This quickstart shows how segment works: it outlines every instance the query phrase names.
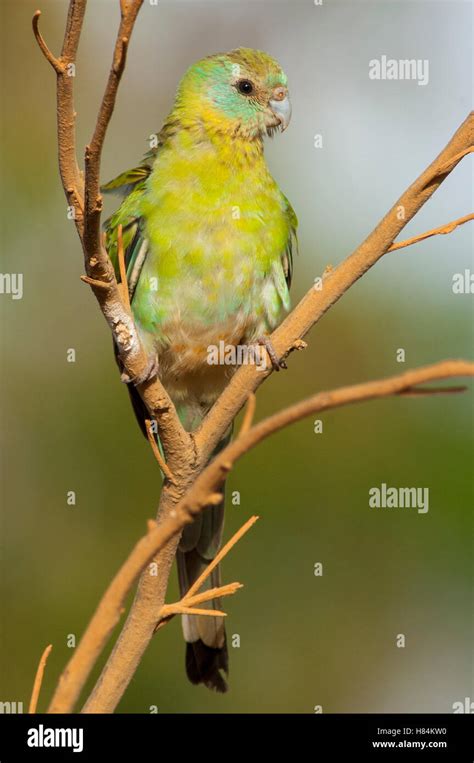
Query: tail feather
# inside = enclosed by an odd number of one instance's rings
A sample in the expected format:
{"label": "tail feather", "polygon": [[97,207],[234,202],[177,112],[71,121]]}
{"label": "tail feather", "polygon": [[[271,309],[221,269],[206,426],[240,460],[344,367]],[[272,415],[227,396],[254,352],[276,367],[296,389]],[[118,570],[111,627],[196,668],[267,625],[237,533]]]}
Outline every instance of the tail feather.
{"label": "tail feather", "polygon": [[[224,621],[224,617],[185,615],[182,618],[183,633],[186,641],[186,670],[189,680],[194,684],[202,684],[221,693],[227,691],[227,684],[223,674],[228,675],[228,657]],[[215,555],[220,545],[223,522],[223,502],[221,506],[206,508],[200,517],[199,535],[192,524],[188,526],[183,534],[177,554],[178,577],[181,595],[185,594],[193,583],[201,574]],[[203,585],[201,590],[218,587],[222,584],[218,565]],[[203,608],[221,609],[220,599],[214,599],[199,606]],[[189,548],[194,539],[195,544],[193,548]]]}
{"label": "tail feather", "polygon": [[228,685],[222,674],[228,675],[228,653],[225,642],[223,647],[219,649],[214,649],[206,645],[200,640],[186,645],[186,661],[185,659],[187,677],[194,685],[203,684],[208,688],[212,689],[220,693],[225,693],[228,689]]}
{"label": "tail feather", "polygon": [[[183,632],[186,643],[186,670],[189,680],[194,684],[202,684],[219,692],[226,692],[228,688],[224,675],[228,676],[228,654],[224,622],[224,617],[184,615],[182,619]],[[185,595],[193,583],[215,557],[221,545],[224,519],[224,498],[219,505],[207,508],[197,516],[193,522],[184,528],[177,553],[177,561],[179,585],[181,596]],[[147,409],[134,385],[131,383],[127,385],[134,411],[145,438],[147,436],[145,421],[148,416]],[[199,407],[182,405],[178,409],[178,414],[184,427],[189,431],[197,426],[203,414]],[[221,583],[219,566],[217,566],[202,586],[201,590],[218,587]],[[231,427],[214,451],[214,456],[230,442],[232,431]],[[200,608],[222,609],[220,599],[214,599],[209,602],[201,604]],[[120,369],[121,364],[116,351],[116,358]],[[158,436],[157,443],[160,448]]]}

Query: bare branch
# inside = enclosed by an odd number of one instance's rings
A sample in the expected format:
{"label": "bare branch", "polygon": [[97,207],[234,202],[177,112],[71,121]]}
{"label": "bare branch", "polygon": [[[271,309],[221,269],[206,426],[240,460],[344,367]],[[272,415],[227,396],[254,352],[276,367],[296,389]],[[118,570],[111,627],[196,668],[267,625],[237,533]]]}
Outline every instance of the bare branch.
{"label": "bare branch", "polygon": [[38,701],[42,683],[45,668],[47,660],[52,649],[52,644],[50,644],[44,650],[40,659],[35,677],[32,693],[28,710],[29,714],[34,714],[36,713]]}
{"label": "bare branch", "polygon": [[[123,295],[116,280],[114,271],[100,234],[100,216],[102,205],[99,184],[100,161],[104,138],[114,107],[118,88],[125,64],[126,52],[135,21],[143,0],[133,0],[121,4],[122,16],[115,46],[111,69],[90,146],[86,150],[86,179],[85,184],[77,163],[75,133],[75,116],[73,86],[75,75],[75,62],[86,6],[86,0],[70,0],[66,29],[60,59],[54,59],[38,30],[39,11],[33,16],[33,29],[40,49],[57,71],[57,116],[59,163],[61,177],[68,204],[74,209],[76,226],[84,249],[86,273],[81,279],[92,288],[112,332],[125,370],[130,378],[139,379],[146,376],[149,360],[141,344],[131,311],[128,295]],[[185,454],[192,458],[194,448],[190,436],[183,430],[170,398],[157,378],[139,385],[139,391],[152,417],[158,421],[161,441],[170,462]]]}
{"label": "bare branch", "polygon": [[[156,549],[161,548],[174,537],[178,537],[184,526],[191,521],[196,514],[212,502],[219,501],[222,497],[218,492],[225,477],[236,461],[265,438],[287,426],[313,413],[368,400],[402,394],[424,383],[440,379],[464,376],[474,376],[474,364],[461,360],[448,360],[387,378],[319,393],[268,418],[256,425],[224,448],[199,476],[185,496],[162,521],[158,528],[160,534]],[[109,712],[114,709],[136,668],[137,660],[137,649],[142,653],[156,629],[156,623],[162,611],[162,605],[158,610],[155,624],[151,625],[152,612],[157,603],[149,598],[145,607],[140,597],[138,610],[142,617],[136,618],[132,610],[131,625],[123,631],[102,676],[84,707],[83,712]],[[236,541],[258,518],[252,517],[220,552],[213,562],[218,563]],[[187,596],[192,596],[211,570],[209,565],[204,574],[188,591]],[[127,664],[121,657],[123,650],[136,656]],[[73,661],[89,630],[95,630],[92,620],[73,658]],[[174,555],[174,545],[170,551],[171,562]],[[120,663],[120,681],[116,673]],[[66,677],[72,672],[71,661]],[[68,712],[64,707],[56,712]],[[141,592],[149,593],[144,585]],[[88,673],[93,664],[92,659],[88,667]]]}
{"label": "bare branch", "polygon": [[[86,212],[84,232],[84,246],[89,258],[97,257],[97,267],[103,267],[106,262],[102,262],[104,249],[100,246],[100,219],[102,208],[102,198],[100,192],[100,169],[102,149],[106,133],[115,105],[118,89],[125,65],[128,45],[138,13],[144,0],[133,0],[121,6],[121,19],[114,50],[112,64],[90,145],[86,148],[85,157],[85,208]],[[88,275],[95,275],[88,270]]]}
{"label": "bare branch", "polygon": [[120,283],[122,294],[122,301],[130,313],[131,311],[130,297],[129,293],[126,269],[123,242],[123,229],[122,224],[119,224],[117,228],[117,251],[120,276]]}
{"label": "bare branch", "polygon": [[145,423],[146,424],[147,436],[153,453],[158,463],[161,470],[165,476],[170,482],[174,482],[174,479],[172,473],[166,463],[166,462],[162,456],[155,439],[154,432],[153,434],[151,426],[151,422],[148,418]]}
{"label": "bare branch", "polygon": [[37,10],[34,15],[32,21],[33,31],[37,42],[43,54],[56,72],[57,74],[61,74],[63,70],[62,62],[53,55],[43,38],[39,30],[39,19],[41,15],[41,11]]}
{"label": "bare branch", "polygon": [[[160,576],[142,574],[136,597],[122,632],[94,690],[84,708],[84,712],[113,711],[135,671],[163,611],[169,573],[181,531],[199,511],[222,500],[221,483],[238,458],[266,437],[309,413],[372,398],[396,395],[434,394],[440,390],[416,390],[418,384],[435,379],[473,374],[473,365],[462,361],[449,361],[380,381],[319,394],[251,427],[255,406],[253,393],[272,370],[259,371],[253,366],[244,366],[237,372],[195,435],[185,432],[167,392],[156,377],[137,386],[152,419],[156,419],[166,459],[160,464],[166,477],[161,493],[158,525],[152,523],[108,588],[79,645],[61,677],[50,707],[50,712],[67,712],[72,710],[91,669],[119,619],[126,594],[153,557],[159,564]],[[83,245],[86,275],[81,278],[91,287],[110,327],[126,374],[133,379],[146,378],[149,361],[143,349],[130,307],[126,279],[121,235],[119,231],[119,260],[122,287],[118,284],[100,232],[102,201],[99,182],[101,155],[106,132],[112,115],[134,24],[143,0],[120,0],[121,18],[108,79],[91,141],[85,152],[85,182],[78,166],[75,143],[75,114],[73,96],[75,62],[87,0],[70,0],[67,24],[60,59],[54,57],[38,30],[39,11],[33,17],[33,30],[42,53],[57,73],[59,166],[68,204],[74,208],[76,226]],[[439,156],[403,195],[361,246],[335,269],[328,268],[324,273],[322,290],[312,289],[270,338],[279,358],[305,346],[302,338],[324,313],[370,268],[390,249],[409,245],[406,241],[392,247],[395,238],[462,158],[473,150],[473,117],[471,113]],[[204,468],[218,442],[247,400],[248,406],[238,438]],[[205,578],[201,577],[175,607],[195,612],[203,594],[194,594]],[[448,231],[445,227],[421,235],[417,240]],[[450,230],[462,223],[455,221]]]}
{"label": "bare branch", "polygon": [[197,593],[211,573],[229,552],[232,548],[240,539],[255,523],[259,517],[257,516],[252,516],[220,550],[215,557],[188,590],[185,598],[187,599]]}
{"label": "bare branch", "polygon": [[38,23],[41,12],[37,11],[33,17],[33,30],[40,49],[56,71],[57,77],[57,120],[59,167],[63,186],[68,204],[74,211],[74,219],[79,235],[82,236],[83,229],[84,201],[83,195],[84,189],[82,175],[77,164],[75,137],[75,122],[76,114],[73,101],[73,87],[75,76],[75,58],[81,33],[86,6],[86,0],[71,0],[69,7],[67,25],[61,55],[58,60],[51,54],[39,32]]}
{"label": "bare branch", "polygon": [[[207,506],[209,495],[206,502],[190,513],[185,509],[162,525],[150,520],[146,535],[139,540],[126,560],[117,573],[104,594],[71,659],[63,672],[47,712],[54,713],[65,713],[72,712],[82,689],[95,663],[105,646],[114,628],[122,615],[125,599],[140,574],[171,538],[182,530],[185,525],[193,520],[195,514]],[[219,559],[231,549],[256,521],[258,517],[252,517],[233,537],[220,552]],[[192,606],[207,600],[207,592],[198,596],[194,596],[196,589],[194,585],[179,604],[186,606]],[[242,584],[232,583],[226,595],[234,593]],[[154,619],[155,625],[161,615],[161,607],[156,613]],[[206,568],[210,573],[213,567]],[[206,576],[201,576],[203,583]],[[167,617],[173,616],[169,611]]]}
{"label": "bare branch", "polygon": [[[445,163],[437,167],[436,174],[432,177],[439,177],[448,173],[455,167],[457,163],[469,153],[474,152],[474,148],[472,145],[465,148],[446,161]],[[427,180],[427,185],[431,182],[432,178]],[[472,140],[472,133],[471,138]],[[472,125],[471,128],[472,131]]]}
{"label": "bare branch", "polygon": [[95,289],[110,290],[111,284],[107,282],[94,279],[86,275],[81,275],[80,278],[83,282],[89,285]]}
{"label": "bare branch", "polygon": [[61,54],[61,59],[66,62],[70,62],[75,61],[81,33],[84,15],[86,10],[87,0],[70,0],[65,32]]}
{"label": "bare branch", "polygon": [[247,405],[245,409],[244,417],[239,432],[239,436],[245,434],[250,428],[252,424],[256,408],[256,396],[252,393],[250,393],[248,398]]}
{"label": "bare branch", "polygon": [[215,609],[196,609],[194,605],[209,601],[213,599],[232,595],[238,590],[243,587],[242,584],[236,582],[227,585],[209,589],[202,593],[191,597],[185,596],[178,602],[168,605],[165,604],[160,611],[160,619],[155,629],[156,632],[176,615],[183,614],[204,614],[210,616],[226,616],[226,613]]}
{"label": "bare branch", "polygon": [[[330,270],[322,281],[322,289],[312,288],[271,336],[271,342],[279,357],[284,357],[342,295],[386,253],[399,233],[432,195],[447,176],[464,156],[473,151],[474,129],[474,112],[471,112],[439,155],[409,188],[403,194],[363,243],[336,268]],[[241,367],[231,380],[195,434],[196,445],[203,457],[209,456],[223,435],[229,423],[243,406],[250,392],[255,391],[271,372],[271,368],[263,372],[251,364]]]}
{"label": "bare branch", "polygon": [[[402,196],[360,247],[337,268],[327,268],[324,274],[322,290],[311,289],[270,338],[279,357],[284,357],[291,351],[306,346],[301,338],[358,279],[383,256],[401,230],[431,196],[448,174],[466,154],[472,152],[474,113],[470,113],[442,152]],[[175,536],[156,559],[161,571],[161,577],[142,576],[133,605],[114,649],[85,707],[83,712],[112,712],[135,672],[154,631],[150,602],[157,606],[164,604],[168,579],[178,540]],[[173,521],[182,511],[191,512],[196,493],[190,492],[192,502],[184,504],[186,491],[196,489],[195,478],[223,436],[229,425],[246,401],[250,392],[255,391],[272,370],[262,371],[251,365],[241,367],[233,377],[197,431],[192,436],[195,451],[189,461],[176,459],[176,467],[172,465],[173,475],[180,468],[180,479],[175,489],[162,491],[159,512],[160,520],[164,525],[170,517]],[[224,463],[221,458],[219,464],[220,485],[232,463]]]}
{"label": "bare branch", "polygon": [[403,248],[436,235],[441,235],[448,234],[455,230],[456,228],[465,223],[474,219],[474,212],[449,223],[418,235],[403,241],[392,244],[387,251],[389,252]]}
{"label": "bare branch", "polygon": [[291,406],[258,424],[224,448],[201,474],[176,510],[178,512],[184,509],[189,511],[193,505],[202,503],[209,493],[219,489],[227,473],[238,459],[268,436],[314,413],[354,403],[406,393],[421,384],[440,379],[464,376],[474,376],[474,363],[462,360],[447,360],[387,378],[319,393],[308,399]]}
{"label": "bare branch", "polygon": [[[48,710],[51,713],[67,713],[72,711],[91,670],[106,644],[115,626],[119,622],[126,597],[142,571],[169,539],[184,526],[183,521],[185,515],[181,514],[179,519],[169,523],[166,528],[158,526],[154,521],[149,523],[147,534],[140,539],[125,562],[115,576],[104,594],[85,632],[61,676]],[[189,515],[188,522],[193,520]]]}
{"label": "bare branch", "polygon": [[413,388],[409,388],[399,393],[400,396],[409,397],[423,397],[441,395],[450,395],[462,393],[467,390],[467,386],[451,386],[447,387]]}

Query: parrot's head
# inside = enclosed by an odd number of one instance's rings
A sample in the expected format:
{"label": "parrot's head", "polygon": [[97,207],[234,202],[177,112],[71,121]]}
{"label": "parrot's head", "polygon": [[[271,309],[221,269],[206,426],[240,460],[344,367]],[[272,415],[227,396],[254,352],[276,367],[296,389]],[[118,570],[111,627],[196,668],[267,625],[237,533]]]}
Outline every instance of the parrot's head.
{"label": "parrot's head", "polygon": [[239,135],[249,140],[272,134],[277,129],[285,130],[290,121],[291,109],[286,76],[277,62],[264,52],[247,48],[240,48],[230,52],[207,57],[195,63],[185,74],[178,88],[176,106],[181,118],[195,121],[216,132],[226,133],[232,136]]}

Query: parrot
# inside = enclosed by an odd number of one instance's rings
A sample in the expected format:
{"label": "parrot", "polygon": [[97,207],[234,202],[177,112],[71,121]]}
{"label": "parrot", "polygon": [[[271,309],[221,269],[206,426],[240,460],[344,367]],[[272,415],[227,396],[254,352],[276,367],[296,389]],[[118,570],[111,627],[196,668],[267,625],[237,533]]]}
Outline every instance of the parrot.
{"label": "parrot", "polygon": [[[264,137],[286,129],[292,116],[287,78],[277,61],[263,51],[241,47],[226,53],[207,56],[190,66],[178,85],[174,105],[141,164],[102,186],[102,192],[121,195],[120,207],[104,222],[106,247],[119,281],[118,242],[120,225],[131,309],[143,347],[152,359],[149,378],[157,374],[174,404],[183,427],[189,432],[197,428],[236,370],[236,365],[209,363],[209,348],[224,342],[226,347],[263,346],[275,370],[285,366],[276,356],[269,337],[289,310],[293,257],[297,249],[297,219],[293,208],[271,175],[264,157]],[[190,681],[220,692],[228,691],[228,654],[223,616],[183,615],[182,627],[186,644],[185,670]],[[183,531],[176,554],[180,589],[182,597],[218,552],[223,534],[224,499],[219,505],[205,508]],[[136,388],[137,381],[125,377],[135,414],[145,436],[147,412]],[[219,587],[221,581],[219,566],[208,577],[207,587]],[[216,447],[213,456],[230,441],[231,428]],[[220,610],[220,601],[214,600],[208,606]]]}

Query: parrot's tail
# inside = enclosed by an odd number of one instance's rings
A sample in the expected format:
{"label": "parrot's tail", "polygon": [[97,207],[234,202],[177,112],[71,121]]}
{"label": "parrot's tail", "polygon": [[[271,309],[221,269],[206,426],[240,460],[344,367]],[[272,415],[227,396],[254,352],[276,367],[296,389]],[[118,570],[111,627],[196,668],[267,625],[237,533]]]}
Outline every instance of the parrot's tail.
{"label": "parrot's tail", "polygon": [[[189,679],[193,684],[202,684],[221,693],[227,691],[227,684],[223,674],[228,675],[228,656],[224,621],[223,617],[199,615],[183,615],[182,620],[183,633],[186,643],[186,672]],[[178,578],[181,596],[185,595],[193,583],[197,579],[212,560],[218,550],[222,533],[224,507],[223,503],[218,506],[205,509],[192,525],[188,525],[184,530],[177,553]],[[200,591],[221,586],[220,570],[218,565],[211,573]],[[214,599],[198,606],[201,608],[221,609],[220,600]]]}
{"label": "parrot's tail", "polygon": [[[228,674],[228,654],[223,616],[183,615],[182,620],[183,631],[186,642],[186,670],[189,680],[194,684],[202,683],[209,688],[221,692],[226,692],[228,688],[225,678]],[[224,520],[224,498],[220,504],[205,509],[196,518],[192,524],[186,526],[182,535],[177,553],[178,578],[181,596],[184,596],[191,586],[217,554],[221,545]],[[221,581],[219,564],[204,583],[200,591],[221,586]],[[220,599],[214,599],[209,602],[200,604],[200,608],[222,609]],[[229,443],[231,435],[230,431],[218,445],[213,456]]]}
{"label": "parrot's tail", "polygon": [[[228,656],[224,623],[224,617],[212,616],[183,615],[182,619],[183,631],[186,642],[186,670],[189,680],[194,684],[202,684],[221,693],[227,691],[227,684],[223,674],[228,675]],[[181,596],[185,595],[191,586],[217,554],[220,548],[224,521],[224,498],[219,505],[204,509],[191,524],[184,528],[177,553],[178,578]],[[197,427],[206,411],[201,406],[180,404],[177,408],[178,415],[185,429],[190,432]],[[148,415],[145,405],[133,384],[127,384],[128,389],[136,417],[146,439],[147,433],[145,421]],[[220,571],[217,565],[199,591],[220,586]],[[212,458],[229,443],[232,433],[232,426],[228,431],[213,452]],[[221,609],[220,600],[214,599],[209,602],[199,604],[199,608]],[[157,444],[161,448],[158,437]]]}

